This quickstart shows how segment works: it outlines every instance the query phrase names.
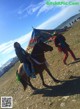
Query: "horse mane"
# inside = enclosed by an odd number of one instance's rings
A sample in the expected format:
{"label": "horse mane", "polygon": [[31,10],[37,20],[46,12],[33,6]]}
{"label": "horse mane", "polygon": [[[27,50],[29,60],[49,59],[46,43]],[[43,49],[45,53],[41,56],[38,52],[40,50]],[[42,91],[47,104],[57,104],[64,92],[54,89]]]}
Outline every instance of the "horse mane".
{"label": "horse mane", "polygon": [[30,46],[26,47],[26,52],[30,53],[30,55],[33,49],[33,47],[28,47]]}

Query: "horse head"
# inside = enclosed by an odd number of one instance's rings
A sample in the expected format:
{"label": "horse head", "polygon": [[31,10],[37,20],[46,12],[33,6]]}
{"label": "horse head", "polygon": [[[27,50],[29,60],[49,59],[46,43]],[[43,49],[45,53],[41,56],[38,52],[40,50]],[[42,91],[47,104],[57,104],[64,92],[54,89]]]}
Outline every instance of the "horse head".
{"label": "horse head", "polygon": [[43,38],[41,34],[37,39],[37,44],[35,44],[39,46],[38,47],[42,50],[47,52],[48,51],[52,51],[53,49],[51,46],[43,42]]}
{"label": "horse head", "polygon": [[42,50],[46,52],[48,51],[52,51],[53,49],[54,48],[49,45],[45,43],[41,42],[39,44],[38,42],[38,47]]}

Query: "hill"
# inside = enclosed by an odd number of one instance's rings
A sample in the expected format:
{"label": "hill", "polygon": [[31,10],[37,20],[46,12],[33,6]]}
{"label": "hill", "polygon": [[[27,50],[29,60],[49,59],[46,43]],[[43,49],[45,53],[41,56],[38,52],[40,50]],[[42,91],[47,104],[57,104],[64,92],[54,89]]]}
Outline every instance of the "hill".
{"label": "hill", "polygon": [[76,22],[80,19],[80,13],[78,14],[77,14],[71,17],[61,24],[56,28],[59,29],[66,27],[70,27]]}
{"label": "hill", "polygon": [[[62,63],[63,54],[58,52],[57,47],[56,49],[51,41],[50,45],[53,46],[54,50],[52,52],[48,52],[45,54],[46,58],[50,65],[49,68],[52,73],[57,79],[62,80],[69,80],[62,83],[56,83],[49,77],[45,71],[44,70],[44,75],[45,83],[52,87],[48,88],[47,88],[43,86],[42,87],[41,81],[39,76],[38,74],[36,79],[32,79],[31,81],[36,88],[38,88],[38,90],[34,91],[31,90],[30,87],[27,87],[26,91],[24,93],[22,85],[18,82],[17,82],[16,78],[15,73],[19,64],[19,62],[18,62],[5,74],[0,78],[0,97],[3,96],[12,96],[13,98],[13,109],[80,109],[80,61],[76,62],[73,61],[70,55],[67,61],[67,62],[70,65],[66,66]],[[76,55],[76,57],[80,57],[80,21],[77,21],[70,29],[64,33],[64,37],[65,36],[68,43],[71,47],[71,48],[74,52]],[[70,77],[75,77],[75,79],[70,79]]]}
{"label": "hill", "polygon": [[18,62],[18,58],[16,57],[14,57],[10,59],[4,64],[0,67],[0,77],[4,74],[13,66],[14,66],[15,63]]}

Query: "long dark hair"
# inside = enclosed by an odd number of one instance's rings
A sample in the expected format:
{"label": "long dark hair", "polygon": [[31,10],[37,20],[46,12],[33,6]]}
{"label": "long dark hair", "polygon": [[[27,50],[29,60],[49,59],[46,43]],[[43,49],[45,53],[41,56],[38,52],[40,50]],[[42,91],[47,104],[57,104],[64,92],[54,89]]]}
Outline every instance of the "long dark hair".
{"label": "long dark hair", "polygon": [[14,43],[14,48],[21,48],[21,45],[17,42]]}

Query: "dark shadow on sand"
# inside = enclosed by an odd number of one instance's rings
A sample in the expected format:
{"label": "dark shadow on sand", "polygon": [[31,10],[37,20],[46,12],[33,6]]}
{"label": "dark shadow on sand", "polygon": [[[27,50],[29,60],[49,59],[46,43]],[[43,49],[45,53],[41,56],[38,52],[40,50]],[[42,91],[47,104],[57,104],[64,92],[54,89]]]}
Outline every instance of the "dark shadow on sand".
{"label": "dark shadow on sand", "polygon": [[46,88],[40,89],[35,90],[33,93],[33,95],[39,94],[43,94],[44,97],[51,97],[64,96],[68,96],[78,94],[80,94],[80,77],[73,77],[73,79],[71,80],[69,80],[59,85],[53,86],[46,86]]}

